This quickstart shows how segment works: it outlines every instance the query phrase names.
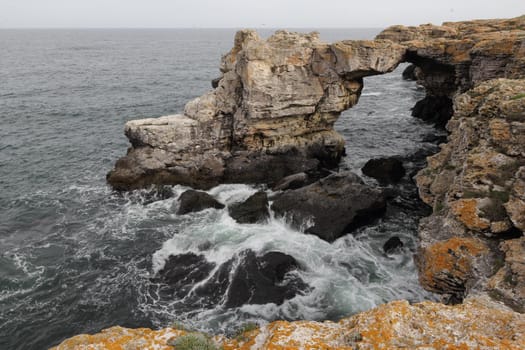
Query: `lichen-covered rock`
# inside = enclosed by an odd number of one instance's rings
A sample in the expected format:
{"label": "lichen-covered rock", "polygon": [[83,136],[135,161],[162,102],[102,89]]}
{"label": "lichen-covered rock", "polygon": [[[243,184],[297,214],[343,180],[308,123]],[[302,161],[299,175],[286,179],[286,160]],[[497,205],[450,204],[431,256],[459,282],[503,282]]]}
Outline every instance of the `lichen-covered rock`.
{"label": "lichen-covered rock", "polygon": [[[428,158],[428,166],[417,174],[416,178],[421,198],[434,209],[431,217],[423,219],[420,227],[421,247],[418,259],[423,286],[431,290],[447,294],[462,294],[471,290],[484,291],[497,289],[499,295],[513,295],[515,300],[504,299],[518,309],[525,309],[524,270],[516,268],[516,264],[506,260],[505,251],[521,250],[521,256],[525,255],[523,245],[510,243],[502,244],[500,250],[493,240],[522,237],[525,219],[525,87],[525,80],[496,79],[482,83],[473,89],[457,96],[454,101],[455,114],[447,125],[450,135],[447,143],[443,144],[440,152]],[[493,287],[487,286],[488,278],[496,273],[499,276],[510,276],[515,285],[492,281]],[[462,245],[464,249],[445,249],[450,243],[468,241],[476,246]],[[505,258],[501,266],[497,266],[502,254]],[[444,263],[436,264],[436,260]]]}
{"label": "lichen-covered rock", "polygon": [[[447,306],[439,303],[427,302],[411,305],[405,301],[395,301],[337,322],[298,321],[294,322],[276,321],[258,329],[246,332],[241,336],[234,339],[229,339],[223,336],[214,336],[213,341],[227,350],[240,349],[244,350],[299,349],[331,349],[336,350],[369,349],[486,349],[517,350],[525,348],[525,316],[512,311],[486,299],[479,298],[466,301],[463,305]],[[168,328],[157,331],[146,329],[130,329],[119,327],[113,327],[94,335],[79,335],[64,341],[52,350],[68,350],[95,349],[99,350],[120,349],[175,349],[170,345],[179,337],[189,332]]]}
{"label": "lichen-covered rock", "polygon": [[222,77],[215,82],[216,89],[187,103],[183,115],[131,121],[126,124],[125,132],[132,145],[127,155],[119,160],[106,179],[117,190],[126,190],[143,187],[149,184],[182,184],[205,189],[223,182],[275,183],[285,176],[322,167],[335,167],[344,151],[344,139],[332,128],[341,112],[356,104],[362,90],[362,78],[369,75],[380,74],[393,70],[402,59],[405,50],[402,46],[385,40],[367,41],[345,41],[329,44],[321,42],[316,33],[302,34],[279,31],[265,41],[253,31],[243,30],[236,34],[234,46],[223,58],[221,64]]}
{"label": "lichen-covered rock", "polygon": [[430,24],[413,27],[409,27],[398,25],[387,28],[375,38],[391,40],[407,47],[406,60],[419,67],[418,81],[425,87],[429,95],[453,97],[457,92],[465,92],[481,82],[496,78],[525,78],[525,16],[509,19],[478,20],[459,22],[446,22],[439,26]]}

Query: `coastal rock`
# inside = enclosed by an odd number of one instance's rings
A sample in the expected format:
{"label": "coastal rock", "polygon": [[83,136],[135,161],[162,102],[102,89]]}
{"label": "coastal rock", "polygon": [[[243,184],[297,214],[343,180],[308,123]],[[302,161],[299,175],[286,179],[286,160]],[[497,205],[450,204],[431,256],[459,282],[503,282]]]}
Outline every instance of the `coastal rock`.
{"label": "coastal rock", "polygon": [[406,47],[404,60],[416,66],[416,77],[419,84],[425,87],[426,97],[414,107],[413,116],[434,122],[443,128],[452,115],[452,100],[457,94],[465,92],[482,82],[497,78],[525,79],[525,30],[525,16],[515,18],[509,19],[479,20],[458,22],[446,22],[441,25],[424,24],[416,27],[392,26],[381,32],[376,39],[393,41]]}
{"label": "coastal rock", "polygon": [[274,303],[280,305],[285,301],[292,298],[308,289],[308,287],[293,271],[299,268],[297,261],[291,256],[278,252],[269,252],[261,256],[256,255],[254,251],[246,250],[221,265],[205,283],[197,287],[194,292],[198,297],[203,297],[209,302],[214,304],[221,303],[228,308],[241,306],[245,304],[261,304]]}
{"label": "coastal rock", "polygon": [[[525,185],[525,94],[525,80],[495,79],[480,84],[475,88],[457,96],[454,101],[455,114],[446,126],[450,133],[447,143],[442,145],[439,153],[427,158],[428,166],[417,174],[416,179],[421,199],[433,207],[433,215],[422,220],[420,227],[421,247],[419,255],[420,280],[425,288],[439,293],[461,295],[482,291],[501,298],[510,305],[521,310],[525,309],[525,288],[503,282],[504,276],[513,281],[523,281],[523,269],[516,268],[515,257],[507,262],[507,257],[525,255],[524,245],[510,243],[523,236]],[[494,240],[503,242],[495,245]]]}
{"label": "coastal rock", "polygon": [[385,254],[389,254],[404,246],[404,245],[400,238],[396,236],[390,238],[385,242],[383,246],[383,250]]}
{"label": "coastal rock", "polygon": [[417,81],[424,86],[430,96],[446,96],[453,98],[455,94],[465,92],[483,81],[499,78],[509,78],[514,79],[525,78],[525,48],[523,44],[525,37],[525,16],[515,18],[509,19],[477,20],[458,22],[446,22],[441,25],[426,24],[415,27],[409,27],[398,25],[387,28],[378,35],[375,39],[388,40],[404,45],[407,49],[405,60],[416,65],[421,70]]}
{"label": "coastal rock", "polygon": [[228,209],[230,216],[238,222],[241,223],[255,223],[264,221],[269,218],[268,197],[266,193],[261,190],[250,197],[242,203],[236,203],[230,206]]}
{"label": "coastal rock", "polygon": [[392,157],[390,158],[382,158],[372,159],[367,162],[362,169],[363,174],[376,179],[381,183],[394,183],[399,181],[404,176],[406,172],[404,167],[402,161],[396,158]]}
{"label": "coastal rock", "polygon": [[[296,322],[276,321],[255,330],[244,332],[242,336],[230,339],[220,335],[212,338],[216,344],[226,350],[301,349],[332,349],[337,350],[360,349],[495,349],[517,350],[525,348],[525,316],[507,309],[484,298],[473,298],[460,305],[450,306],[432,302],[424,302],[411,305],[406,301],[394,301],[337,322],[294,321]],[[171,345],[176,338],[192,333],[171,328],[167,328],[156,331],[144,328],[134,329],[119,327],[113,327],[93,335],[79,335],[66,340],[52,350],[79,350],[88,348],[101,349],[138,349],[151,348],[166,350],[174,349]]]}
{"label": "coastal rock", "polygon": [[127,155],[120,159],[106,178],[113,189],[126,190],[143,187],[152,184],[179,184],[206,189],[221,183],[266,183],[272,185],[287,175],[314,170],[324,167],[333,168],[337,165],[344,151],[344,139],[332,128],[341,112],[356,104],[361,92],[363,77],[392,71],[402,59],[405,50],[402,46],[386,40],[364,41],[343,41],[330,44],[321,42],[316,33],[302,34],[280,31],[263,41],[255,31],[243,30],[236,34],[234,46],[222,59],[221,68],[222,76],[214,81],[215,89],[187,103],[183,114],[131,121],[126,124],[125,133],[132,145]]}
{"label": "coastal rock", "polygon": [[410,80],[417,81],[417,71],[418,67],[413,64],[409,64],[404,70],[403,69],[402,76],[404,80]]}
{"label": "coastal rock", "polygon": [[225,205],[219,202],[214,198],[210,195],[205,192],[198,191],[192,190],[186,190],[179,198],[179,206],[177,214],[181,215],[188,214],[188,213],[201,211],[210,208],[221,209],[225,207]]}
{"label": "coastal rock", "polygon": [[289,220],[291,224],[307,233],[314,234],[327,241],[332,241],[351,231],[355,227],[368,222],[378,217],[384,212],[386,205],[385,196],[381,190],[365,185],[361,179],[355,174],[350,172],[343,172],[333,174],[307,186],[294,190],[286,191],[275,199],[271,207],[277,216],[284,217]]}
{"label": "coastal rock", "polygon": [[180,297],[184,297],[194,286],[194,284],[207,278],[211,272],[215,268],[215,264],[207,261],[204,255],[197,255],[190,252],[178,255],[170,255],[163,268],[158,272],[158,276],[154,278],[154,281],[159,281],[168,284],[173,292]]}

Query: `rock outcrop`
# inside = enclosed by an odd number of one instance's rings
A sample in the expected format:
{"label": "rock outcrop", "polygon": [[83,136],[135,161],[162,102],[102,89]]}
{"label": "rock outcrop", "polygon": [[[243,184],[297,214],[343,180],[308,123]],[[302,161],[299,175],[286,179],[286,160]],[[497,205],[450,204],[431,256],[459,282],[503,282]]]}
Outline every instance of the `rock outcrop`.
{"label": "rock outcrop", "polygon": [[482,83],[476,87],[456,97],[454,101],[455,112],[447,127],[450,133],[447,144],[443,144],[440,152],[428,158],[428,166],[416,176],[421,199],[433,207],[433,215],[422,220],[420,227],[421,244],[418,259],[421,274],[420,279],[424,287],[436,292],[453,294],[458,300],[471,291],[485,291],[521,311],[525,312],[525,239],[523,235],[525,220],[525,80],[496,79]]}
{"label": "rock outcrop", "polygon": [[389,40],[401,44],[406,47],[404,60],[418,66],[415,70],[415,76],[419,83],[425,87],[427,94],[426,98],[415,107],[414,115],[421,118],[434,120],[439,126],[444,126],[452,114],[452,99],[459,93],[465,92],[483,81],[498,78],[509,78],[514,79],[525,78],[525,15],[512,19],[490,20],[479,20],[460,22],[446,22],[441,25],[426,24],[416,27],[409,27],[398,25],[387,28],[376,37],[376,39]]}
{"label": "rock outcrop", "polygon": [[298,189],[285,191],[275,199],[271,207],[277,217],[286,217],[290,223],[297,228],[328,241],[332,241],[342,236],[358,226],[369,222],[384,213],[386,206],[386,198],[381,190],[367,185],[355,174],[351,172],[340,172],[326,177],[310,185]]}
{"label": "rock outcrop", "polygon": [[318,168],[336,166],[344,150],[344,140],[332,127],[341,112],[357,103],[363,85],[362,77],[385,73],[394,69],[402,59],[405,51],[403,47],[386,40],[364,41],[344,41],[328,44],[321,42],[316,34],[302,34],[279,31],[265,41],[253,31],[243,30],[236,34],[234,46],[223,58],[221,64],[222,77],[214,90],[187,103],[184,114],[130,121],[126,124],[125,133],[132,145],[127,155],[120,159],[106,179],[117,190],[128,190],[154,184],[183,184],[198,188],[208,188],[218,184],[232,182],[273,184],[285,176]]}
{"label": "rock outcrop", "polygon": [[[483,299],[472,299],[461,305],[447,306],[437,303],[427,302],[411,305],[405,301],[395,301],[371,310],[337,322],[298,321],[294,322],[277,321],[252,331],[248,331],[232,340],[218,335],[211,339],[225,350],[242,349],[262,350],[267,349],[337,349],[341,350],[360,349],[494,349],[516,350],[525,348],[525,318],[523,314],[516,313]],[[155,331],[148,329],[130,329],[119,327],[113,327],[94,335],[79,335],[64,341],[52,350],[109,349],[174,349],[171,345],[176,338],[192,333],[171,328]]]}

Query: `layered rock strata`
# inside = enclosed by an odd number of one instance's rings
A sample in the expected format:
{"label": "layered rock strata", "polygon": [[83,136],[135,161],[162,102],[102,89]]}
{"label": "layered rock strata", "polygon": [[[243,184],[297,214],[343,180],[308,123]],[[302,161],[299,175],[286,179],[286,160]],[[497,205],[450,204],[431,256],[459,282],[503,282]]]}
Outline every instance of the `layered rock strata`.
{"label": "layered rock strata", "polygon": [[[255,330],[246,332],[233,339],[218,336],[213,338],[214,343],[226,350],[235,349],[337,349],[341,350],[360,349],[519,349],[525,348],[525,316],[511,311],[484,299],[472,299],[461,305],[447,306],[437,303],[427,302],[411,305],[405,301],[395,301],[371,310],[337,322],[298,321],[294,322],[277,321]],[[64,341],[52,350],[109,349],[176,349],[169,344],[175,344],[177,338],[188,334],[189,332],[170,328],[155,331],[148,329],[128,329],[120,327],[113,327],[94,335],[79,335]]]}
{"label": "layered rock strata", "polygon": [[222,76],[215,89],[187,103],[183,114],[127,122],[125,132],[132,145],[127,154],[117,162],[115,168],[108,175],[108,181],[115,189],[126,190],[154,184],[182,184],[200,188],[208,188],[224,182],[263,183],[273,184],[287,175],[319,168],[336,166],[344,150],[344,140],[332,127],[341,112],[356,104],[363,86],[362,77],[385,73],[394,69],[403,58],[404,47],[385,40],[365,41],[344,41],[328,44],[321,42],[316,34],[302,34],[279,31],[265,41],[253,31],[246,30],[237,32],[233,49],[222,58],[221,67]]}
{"label": "layered rock strata", "polygon": [[417,261],[421,271],[420,280],[425,288],[438,292],[451,294],[460,299],[470,291],[486,291],[522,312],[525,312],[525,239],[522,234],[525,227],[525,80],[496,79],[485,82],[454,98],[455,114],[446,126],[450,133],[447,144],[443,144],[440,152],[428,158],[428,166],[416,176],[421,199],[433,207],[433,214],[421,221],[420,230],[421,243]]}
{"label": "layered rock strata", "polygon": [[412,75],[426,88],[427,96],[414,107],[413,114],[417,117],[434,121],[437,125],[444,126],[452,114],[452,99],[459,93],[465,92],[481,82],[496,78],[525,78],[525,15],[512,19],[490,20],[479,20],[460,22],[446,22],[441,25],[428,24],[415,27],[409,27],[398,25],[390,27],[379,34],[375,39],[389,40],[403,45],[406,49],[404,60],[413,63],[416,67]]}

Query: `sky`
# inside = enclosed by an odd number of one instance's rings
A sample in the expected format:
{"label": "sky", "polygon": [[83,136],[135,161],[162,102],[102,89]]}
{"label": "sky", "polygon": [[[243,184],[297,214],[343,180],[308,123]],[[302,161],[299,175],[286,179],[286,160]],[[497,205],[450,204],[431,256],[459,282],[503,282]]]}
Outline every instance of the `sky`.
{"label": "sky", "polygon": [[0,0],[0,28],[139,28],[258,28],[262,27],[275,28],[380,28],[395,24],[414,25],[425,23],[440,24],[445,21],[453,21],[480,18],[501,18],[516,17],[525,14],[525,0],[422,0],[416,1],[398,0],[249,0],[77,0]]}

